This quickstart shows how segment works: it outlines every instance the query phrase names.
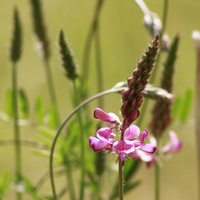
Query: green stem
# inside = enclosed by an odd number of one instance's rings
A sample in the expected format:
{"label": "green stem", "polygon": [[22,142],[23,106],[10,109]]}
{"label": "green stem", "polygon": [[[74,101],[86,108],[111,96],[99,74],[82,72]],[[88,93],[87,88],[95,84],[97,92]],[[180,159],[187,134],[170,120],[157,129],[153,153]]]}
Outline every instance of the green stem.
{"label": "green stem", "polygon": [[160,175],[159,177],[160,171],[159,166],[157,162],[155,162],[155,200],[159,200],[160,187],[159,183],[159,179]]}
{"label": "green stem", "polygon": [[121,163],[121,159],[119,158],[118,164],[119,170],[118,168],[119,182],[119,200],[123,200],[124,199],[123,196],[123,168]]}
{"label": "green stem", "polygon": [[95,12],[93,19],[93,21],[89,31],[87,37],[84,49],[83,64],[83,79],[85,82],[88,78],[89,72],[88,74],[89,70],[88,68],[89,66],[89,58],[91,45],[92,39],[96,30],[100,13],[104,0],[98,0],[96,7]]}
{"label": "green stem", "polygon": [[[100,39],[99,30],[99,26],[97,26],[96,31],[95,43],[96,49],[96,62],[97,70],[96,68],[97,74],[97,93],[99,93],[103,91],[103,78],[102,65],[101,56]],[[98,103],[98,108],[99,106],[102,110],[103,109],[104,103],[103,98],[99,98]],[[97,24],[99,24],[98,22]]]}
{"label": "green stem", "polygon": [[69,188],[70,198],[71,200],[75,200],[76,199],[75,196],[74,186],[73,179],[71,173],[71,169],[68,159],[68,157],[69,156],[65,155],[65,165],[67,169],[66,173],[67,175],[68,186]]}
{"label": "green stem", "polygon": [[88,104],[90,102],[100,97],[108,94],[121,92],[122,88],[117,88],[119,89],[111,89],[98,94],[88,99],[83,102],[72,111],[66,118],[60,126],[56,134],[52,144],[50,155],[49,167],[50,171],[51,186],[52,188],[54,200],[57,200],[56,190],[54,181],[53,166],[53,156],[56,143],[59,136],[62,130],[71,117],[80,109],[84,106]]}
{"label": "green stem", "polygon": [[[84,145],[85,147],[84,143],[85,145],[84,138],[84,128],[81,115],[81,112],[77,112],[77,115],[80,132],[80,142],[81,146],[80,151],[81,167],[81,175],[80,192],[80,198],[78,199],[83,200],[84,196],[84,189],[85,183],[84,185],[85,180],[84,182],[85,170],[85,150]],[[78,89],[76,85],[75,81],[73,81],[73,85],[75,94],[76,105],[77,107],[80,102],[80,99]]]}
{"label": "green stem", "polygon": [[162,37],[166,27],[167,16],[168,12],[168,0],[164,0],[163,12],[163,16],[162,21],[163,27],[160,37],[161,39]]}
{"label": "green stem", "polygon": [[60,124],[60,122],[58,107],[57,102],[56,95],[54,87],[53,80],[49,64],[48,60],[44,58],[43,61],[46,74],[48,84],[50,95],[51,101],[54,107],[57,121],[56,122],[58,128]]}
{"label": "green stem", "polygon": [[[18,94],[17,85],[17,67],[15,63],[13,63],[12,70],[12,75],[13,93],[13,100],[14,118],[14,128],[15,146],[15,156],[16,162],[16,174],[17,182],[18,182],[22,181],[21,166],[21,155],[20,140],[20,136],[18,122],[18,105],[17,92]],[[17,199],[20,200],[22,199],[22,197],[21,193],[17,192]]]}

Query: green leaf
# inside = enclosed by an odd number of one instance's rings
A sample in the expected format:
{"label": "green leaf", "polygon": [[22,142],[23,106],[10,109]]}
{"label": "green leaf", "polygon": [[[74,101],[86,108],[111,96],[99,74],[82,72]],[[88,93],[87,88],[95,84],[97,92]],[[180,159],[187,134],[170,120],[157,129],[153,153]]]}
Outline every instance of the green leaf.
{"label": "green leaf", "polygon": [[19,91],[19,104],[22,117],[22,119],[28,119],[29,115],[28,102],[27,98],[24,91],[21,89]]}
{"label": "green leaf", "polygon": [[56,132],[53,130],[49,128],[43,126],[39,126],[38,130],[41,134],[43,136],[46,138],[51,139],[49,140],[53,140],[55,136]]}
{"label": "green leaf", "polygon": [[9,172],[5,171],[1,173],[0,178],[0,199],[4,199],[5,194],[7,189],[8,189],[10,183],[9,176]]}
{"label": "green leaf", "polygon": [[9,122],[11,120],[10,116],[9,116],[5,113],[1,111],[0,112],[0,119],[5,122]]}
{"label": "green leaf", "polygon": [[12,118],[14,113],[13,97],[13,91],[12,89],[8,89],[6,92],[5,99],[5,112],[8,116]]}
{"label": "green leaf", "polygon": [[58,121],[56,113],[56,109],[55,106],[52,105],[49,112],[49,118],[48,123],[50,127],[50,128],[54,129],[57,128]]}
{"label": "green leaf", "polygon": [[45,114],[45,110],[43,101],[41,97],[38,97],[36,101],[36,112],[37,120],[40,121],[38,122],[42,124],[44,121]]}
{"label": "green leaf", "polygon": [[172,111],[172,115],[173,119],[176,119],[178,115],[179,109],[180,111],[181,98],[179,97],[177,97],[174,102],[173,105]]}
{"label": "green leaf", "polygon": [[180,118],[183,123],[185,120],[186,120],[190,110],[192,101],[192,91],[193,90],[189,89],[185,92],[185,95],[183,101],[182,109]]}

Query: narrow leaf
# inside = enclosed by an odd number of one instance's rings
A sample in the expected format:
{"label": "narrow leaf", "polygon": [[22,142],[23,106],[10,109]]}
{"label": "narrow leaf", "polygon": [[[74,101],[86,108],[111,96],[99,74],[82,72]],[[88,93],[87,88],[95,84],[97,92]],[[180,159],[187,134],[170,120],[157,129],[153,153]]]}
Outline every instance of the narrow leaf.
{"label": "narrow leaf", "polygon": [[12,89],[8,89],[5,96],[5,113],[12,118],[13,116],[14,111],[13,104],[13,90]]}
{"label": "narrow leaf", "polygon": [[28,119],[29,115],[28,102],[27,98],[24,91],[21,89],[19,91],[19,103],[21,114],[23,119]]}
{"label": "narrow leaf", "polygon": [[192,101],[192,91],[193,90],[189,89],[185,92],[185,96],[183,101],[182,110],[180,118],[183,123],[185,120],[186,120],[189,113]]}
{"label": "narrow leaf", "polygon": [[40,123],[42,124],[44,122],[45,110],[43,101],[41,97],[38,97],[36,101],[36,115],[39,122]]}
{"label": "narrow leaf", "polygon": [[180,109],[181,102],[181,98],[179,97],[177,97],[174,102],[173,105],[172,111],[172,115],[173,119],[177,119],[176,118],[178,115],[178,113]]}

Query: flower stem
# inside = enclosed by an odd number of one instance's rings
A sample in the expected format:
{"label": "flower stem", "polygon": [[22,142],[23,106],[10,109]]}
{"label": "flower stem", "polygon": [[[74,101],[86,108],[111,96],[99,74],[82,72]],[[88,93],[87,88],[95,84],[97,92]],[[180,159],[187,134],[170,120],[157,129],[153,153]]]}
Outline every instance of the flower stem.
{"label": "flower stem", "polygon": [[113,93],[117,93],[121,91],[122,89],[123,88],[119,88],[117,89],[113,89],[107,90],[96,95],[88,99],[83,102],[72,111],[66,118],[60,126],[56,134],[52,144],[50,155],[49,167],[50,171],[50,175],[51,185],[53,193],[54,200],[57,200],[56,190],[54,181],[53,166],[53,156],[56,143],[59,136],[62,130],[71,117],[80,109],[84,106],[88,104],[90,102],[102,96]]}
{"label": "flower stem", "polygon": [[159,166],[157,162],[155,162],[155,200],[159,200],[159,192],[160,194],[159,190],[160,191],[159,179],[160,175],[159,177],[160,174],[160,171]]}
{"label": "flower stem", "polygon": [[[17,87],[17,67],[15,63],[13,63],[12,68],[12,77],[13,95],[13,100],[14,118],[14,126],[15,144],[15,148],[16,170],[16,174],[17,182],[18,182],[22,181],[21,166],[21,153],[20,140],[20,136],[18,122],[18,107],[17,92],[18,94]],[[21,200],[22,198],[22,197],[21,193],[17,192],[17,200]]]}
{"label": "flower stem", "polygon": [[124,199],[123,196],[123,168],[121,163],[121,159],[119,158],[118,164],[119,170],[118,168],[119,180],[119,200],[123,200]]}
{"label": "flower stem", "polygon": [[[85,147],[84,143],[85,145],[84,138],[84,128],[82,119],[80,110],[78,113],[77,111],[77,115],[80,132],[80,142],[81,146],[80,151],[81,167],[81,176],[80,191],[80,195],[79,199],[82,200],[83,200],[84,196],[84,187],[85,183],[84,185],[85,168],[85,150],[84,145]],[[77,82],[73,81],[73,85],[75,94],[76,105],[77,107],[80,101],[80,97],[77,86],[76,87],[76,83]]]}
{"label": "flower stem", "polygon": [[55,110],[56,118],[57,119],[56,122],[57,127],[59,127],[60,123],[59,113],[58,108],[57,102],[56,95],[54,87],[53,80],[50,68],[49,63],[47,59],[43,58],[43,62],[46,74],[48,84],[50,95],[51,100],[52,104],[53,105]]}
{"label": "flower stem", "polygon": [[88,79],[88,75],[89,69],[88,70],[89,62],[89,58],[91,45],[92,39],[94,35],[95,31],[96,33],[96,29],[98,26],[98,21],[100,13],[104,0],[98,0],[97,4],[96,5],[95,13],[94,15],[92,24],[88,33],[84,49],[83,64],[83,79],[84,81]]}

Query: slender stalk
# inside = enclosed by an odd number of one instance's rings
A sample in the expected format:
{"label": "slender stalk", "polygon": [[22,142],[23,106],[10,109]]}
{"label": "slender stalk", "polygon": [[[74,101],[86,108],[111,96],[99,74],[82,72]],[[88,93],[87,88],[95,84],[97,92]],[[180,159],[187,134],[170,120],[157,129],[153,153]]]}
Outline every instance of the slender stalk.
{"label": "slender stalk", "polygon": [[160,171],[159,166],[157,162],[155,162],[155,200],[159,200],[160,192],[160,186],[159,182],[160,178]]}
{"label": "slender stalk", "polygon": [[[18,123],[18,107],[17,92],[18,94],[17,87],[17,67],[15,63],[13,63],[12,70],[12,75],[13,99],[14,118],[14,131],[15,147],[15,151],[16,173],[17,182],[20,182],[22,180],[21,167],[21,154],[20,139],[20,135]],[[17,199],[20,200],[22,199],[22,197],[21,193],[17,192]]]}
{"label": "slender stalk", "polygon": [[65,155],[65,163],[64,163],[67,169],[66,171],[68,184],[69,189],[70,197],[71,200],[75,200],[76,199],[75,196],[74,186],[73,179],[71,173],[71,169],[69,165],[68,157],[69,156]]}
{"label": "slender stalk", "polygon": [[50,155],[50,163],[49,161],[50,175],[51,185],[53,193],[54,200],[57,200],[56,190],[54,181],[53,166],[53,156],[56,143],[59,136],[62,130],[71,117],[80,109],[84,106],[91,102],[92,101],[100,97],[108,94],[121,92],[122,88],[117,88],[119,89],[111,89],[98,94],[88,99],[83,102],[72,111],[66,118],[60,126],[56,134],[52,144]]}
{"label": "slender stalk", "polygon": [[[196,114],[195,112],[196,118],[196,140],[197,144],[196,146],[197,150],[198,170],[198,194],[199,200],[200,200],[200,144],[199,146],[200,138],[200,32],[199,34],[199,44],[198,48],[196,48],[197,63],[197,67],[196,88]],[[198,42],[197,43],[198,45]]]}
{"label": "slender stalk", "polygon": [[[84,143],[85,145],[84,138],[84,128],[82,119],[81,114],[81,112],[77,112],[78,124],[79,124],[80,134],[80,142],[81,146],[80,151],[81,167],[81,175],[80,192],[80,198],[78,199],[83,200],[84,196],[84,186],[85,184],[84,185],[85,180],[84,182],[85,170],[85,150],[84,145],[85,147]],[[75,94],[76,105],[77,107],[80,101],[78,89],[76,85],[76,83],[77,82],[73,81],[73,85]]]}
{"label": "slender stalk", "polygon": [[[100,39],[99,26],[97,26],[96,29],[95,41],[96,53],[96,62],[97,70],[96,68],[97,74],[97,93],[99,93],[103,91],[103,78],[102,65],[101,56]],[[103,98],[99,98],[98,102],[98,106],[102,109],[103,109],[104,103]],[[99,24],[98,22],[97,24]]]}
{"label": "slender stalk", "polygon": [[121,163],[121,159],[119,158],[118,164],[119,170],[118,168],[119,182],[119,200],[123,200],[124,199],[123,196],[123,168]]}
{"label": "slender stalk", "polygon": [[83,64],[83,79],[84,81],[88,79],[89,69],[88,70],[89,64],[89,58],[91,45],[92,39],[94,35],[94,34],[96,31],[97,26],[100,13],[104,0],[98,0],[97,4],[96,5],[95,13],[94,15],[92,24],[88,33],[84,49]]}
{"label": "slender stalk", "polygon": [[54,107],[57,121],[56,122],[58,128],[60,124],[60,122],[58,107],[57,102],[56,95],[54,87],[53,80],[50,68],[49,63],[47,59],[43,58],[43,62],[46,74],[48,85],[49,90],[50,94],[51,101]]}

